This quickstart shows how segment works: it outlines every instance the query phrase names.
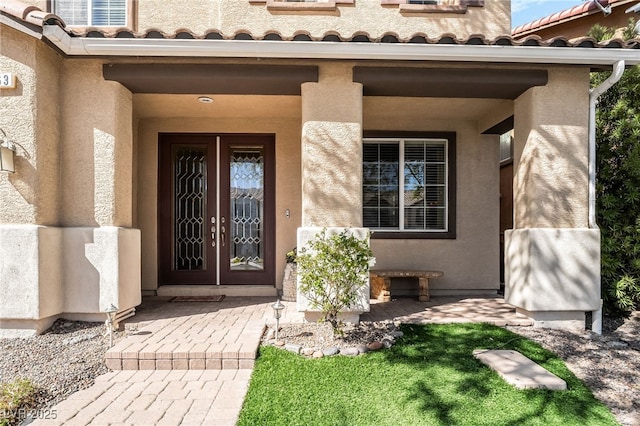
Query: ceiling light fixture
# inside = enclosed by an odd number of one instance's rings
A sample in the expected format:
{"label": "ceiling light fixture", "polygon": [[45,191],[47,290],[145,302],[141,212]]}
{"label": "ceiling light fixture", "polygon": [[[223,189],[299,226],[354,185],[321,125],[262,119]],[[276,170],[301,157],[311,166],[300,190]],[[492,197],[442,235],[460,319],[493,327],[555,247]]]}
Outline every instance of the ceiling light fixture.
{"label": "ceiling light fixture", "polygon": [[199,98],[198,96],[198,101],[202,103],[209,104],[209,103],[213,103],[213,99],[210,97],[204,96],[200,96]]}

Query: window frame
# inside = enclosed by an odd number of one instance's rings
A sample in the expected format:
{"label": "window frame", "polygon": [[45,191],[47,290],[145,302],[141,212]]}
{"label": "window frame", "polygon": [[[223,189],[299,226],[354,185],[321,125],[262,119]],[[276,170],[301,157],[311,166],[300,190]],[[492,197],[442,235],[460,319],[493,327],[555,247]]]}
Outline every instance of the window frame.
{"label": "window frame", "polygon": [[469,7],[484,7],[484,0],[458,0],[453,3],[443,2],[446,0],[436,0],[437,4],[418,4],[410,3],[410,0],[380,0],[381,6],[393,6],[398,7],[401,13],[452,13],[463,14],[467,13]]}
{"label": "window frame", "polygon": [[313,1],[297,0],[248,0],[250,4],[265,5],[267,10],[272,11],[287,11],[292,12],[315,11],[333,11],[337,10],[339,6],[352,6],[355,4],[355,0],[317,0]]}
{"label": "window frame", "polygon": [[[125,0],[125,25],[95,25],[91,23],[88,23],[84,25],[77,25],[67,24],[68,27],[73,28],[128,28],[134,31],[137,31],[137,22],[136,18],[137,14],[137,0]],[[55,4],[57,0],[47,0],[47,10],[51,13],[55,13]],[[91,9],[89,6],[88,15],[88,20],[91,15]],[[91,2],[94,0],[83,0],[86,2]],[[60,17],[64,20],[64,17]]]}
{"label": "window frame", "polygon": [[[372,239],[456,239],[456,175],[456,132],[424,132],[402,131],[363,131],[363,146],[368,142],[375,143],[376,140],[382,140],[386,141],[393,140],[409,140],[413,139],[422,140],[434,139],[447,140],[447,155],[446,159],[447,165],[447,213],[446,217],[447,227],[445,231],[412,230],[390,229],[382,229],[370,228],[372,232]],[[398,186],[399,198],[402,192],[401,190],[402,186]],[[404,162],[398,166],[404,169]],[[364,204],[362,207],[362,215],[364,212]],[[404,215],[403,209],[399,214]],[[364,181],[360,184],[364,188]]]}

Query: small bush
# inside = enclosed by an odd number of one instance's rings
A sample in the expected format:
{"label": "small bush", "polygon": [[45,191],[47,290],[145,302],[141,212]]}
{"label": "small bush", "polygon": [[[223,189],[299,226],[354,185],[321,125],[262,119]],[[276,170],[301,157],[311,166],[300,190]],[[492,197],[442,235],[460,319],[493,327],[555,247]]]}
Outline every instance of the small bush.
{"label": "small bush", "polygon": [[286,263],[297,263],[297,249],[295,246],[292,250],[286,253]]}
{"label": "small bush", "polygon": [[17,420],[16,417],[20,409],[29,409],[35,406],[36,401],[37,389],[29,379],[17,379],[11,382],[0,383],[0,426],[5,426],[13,424]]}
{"label": "small bush", "polygon": [[326,229],[322,229],[297,255],[298,272],[300,279],[300,289],[305,295],[314,309],[319,309],[323,314],[324,320],[330,322],[335,329],[339,328],[338,314],[344,309],[352,305],[357,299],[359,289],[367,284],[369,266],[373,259],[371,250],[369,246],[369,235],[364,239],[359,239],[346,230],[328,237]]}

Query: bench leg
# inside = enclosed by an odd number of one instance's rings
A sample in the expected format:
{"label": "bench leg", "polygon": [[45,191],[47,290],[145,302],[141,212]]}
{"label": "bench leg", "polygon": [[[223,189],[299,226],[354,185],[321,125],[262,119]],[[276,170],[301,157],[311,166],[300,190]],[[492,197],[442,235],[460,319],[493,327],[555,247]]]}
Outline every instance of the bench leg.
{"label": "bench leg", "polygon": [[391,300],[390,292],[391,284],[391,280],[389,277],[385,277],[384,280],[384,285],[383,290],[380,295],[379,300],[386,302],[392,301]]}
{"label": "bench leg", "polygon": [[430,299],[429,294],[429,287],[428,278],[424,277],[419,277],[419,301],[422,302],[429,302]]}

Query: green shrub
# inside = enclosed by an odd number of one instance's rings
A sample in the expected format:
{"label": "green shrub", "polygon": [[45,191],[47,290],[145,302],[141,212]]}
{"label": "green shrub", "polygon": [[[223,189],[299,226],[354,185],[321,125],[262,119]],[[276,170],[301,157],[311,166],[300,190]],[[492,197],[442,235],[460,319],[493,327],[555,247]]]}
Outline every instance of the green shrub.
{"label": "green shrub", "polygon": [[[640,307],[640,67],[636,66],[626,70],[620,81],[599,98],[596,121],[597,143],[597,220],[601,230],[602,239],[601,260],[602,293],[606,312],[623,314]],[[609,76],[610,72],[591,73],[592,87],[599,85]],[[629,38],[635,31],[635,21],[631,20],[624,32],[624,37]],[[595,31],[590,35],[597,36],[600,31]]]}
{"label": "green shrub", "polygon": [[323,319],[331,323],[335,331],[339,326],[338,314],[344,309],[350,306],[357,300],[358,290],[365,286],[367,282],[370,263],[373,259],[371,250],[369,246],[369,235],[364,239],[360,239],[350,233],[348,229],[333,235],[327,235],[327,229],[322,229],[305,247],[301,249],[297,256],[298,272],[300,279],[300,291],[305,294],[312,308],[320,310],[323,314]]}

